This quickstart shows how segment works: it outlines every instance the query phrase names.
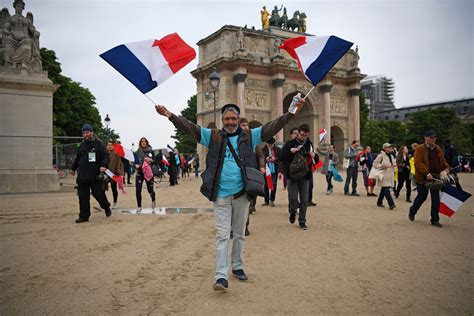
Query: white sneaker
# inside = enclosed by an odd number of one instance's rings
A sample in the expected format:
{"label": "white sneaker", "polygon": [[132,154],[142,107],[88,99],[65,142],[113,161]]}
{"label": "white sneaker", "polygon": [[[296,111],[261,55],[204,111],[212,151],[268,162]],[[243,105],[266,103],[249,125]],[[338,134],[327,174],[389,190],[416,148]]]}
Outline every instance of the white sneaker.
{"label": "white sneaker", "polygon": [[112,209],[116,209],[117,207],[117,203],[113,203],[112,208]]}
{"label": "white sneaker", "polygon": [[154,210],[156,206],[156,201],[153,201],[151,205],[151,208]]}
{"label": "white sneaker", "polygon": [[330,195],[331,193],[331,191],[327,191],[326,194],[326,195]]}
{"label": "white sneaker", "polygon": [[140,213],[142,211],[142,207],[138,207],[137,209],[137,213]]}

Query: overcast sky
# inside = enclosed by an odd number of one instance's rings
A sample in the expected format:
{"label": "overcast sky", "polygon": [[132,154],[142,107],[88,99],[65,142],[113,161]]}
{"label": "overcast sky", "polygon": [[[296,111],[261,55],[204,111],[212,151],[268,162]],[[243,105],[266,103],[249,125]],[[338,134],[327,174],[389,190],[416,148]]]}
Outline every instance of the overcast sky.
{"label": "overcast sky", "polygon": [[[151,103],[132,85],[99,57],[100,53],[120,44],[160,37],[175,32],[197,50],[196,42],[227,24],[241,26],[246,25],[260,27],[260,9],[264,4],[268,8],[283,4],[287,7],[289,15],[298,10],[307,13],[307,32],[316,35],[335,35],[351,41],[359,46],[360,61],[359,66],[363,74],[371,75],[383,74],[395,81],[395,103],[398,107],[474,96],[474,0],[455,0],[425,1],[418,0],[396,1],[367,0],[363,1],[286,1],[282,3],[250,1],[183,1],[99,0],[95,1],[71,0],[26,0],[25,14],[30,10],[34,15],[36,28],[41,32],[40,45],[55,51],[65,74],[90,89],[97,99],[97,106],[103,118],[108,113],[112,121],[110,126],[119,133],[125,146],[130,147],[133,141],[136,145],[140,136],[146,136],[155,148],[174,143],[170,136],[175,132],[172,124],[162,117],[158,117]],[[178,73],[149,94],[156,102],[166,105],[177,114],[184,108],[189,97],[196,93],[195,79],[189,73],[197,67],[197,58]],[[1,7],[8,7],[13,14],[12,0],[0,0]]]}

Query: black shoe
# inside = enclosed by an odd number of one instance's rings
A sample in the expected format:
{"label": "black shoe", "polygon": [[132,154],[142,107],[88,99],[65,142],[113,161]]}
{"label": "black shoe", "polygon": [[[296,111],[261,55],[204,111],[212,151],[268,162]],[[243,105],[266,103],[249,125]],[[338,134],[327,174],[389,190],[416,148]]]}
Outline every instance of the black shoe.
{"label": "black shoe", "polygon": [[406,202],[411,203],[412,203],[412,201],[409,197],[408,199],[407,197]]}
{"label": "black shoe", "polygon": [[303,230],[307,230],[308,228],[304,223],[300,223],[299,226],[299,228]]}
{"label": "black shoe", "polygon": [[431,225],[438,228],[443,228],[443,225],[438,222],[432,222]]}
{"label": "black shoe", "polygon": [[289,220],[291,224],[295,223],[296,217],[296,212],[292,212],[291,214],[290,212]]}
{"label": "black shoe", "polygon": [[349,195],[354,196],[359,196],[361,195],[356,192],[353,192]]}
{"label": "black shoe", "polygon": [[415,219],[415,214],[410,213],[409,212],[408,217],[410,221],[414,221]]}
{"label": "black shoe", "polygon": [[111,209],[109,208],[108,207],[105,211],[105,213],[106,217],[110,217],[112,213]]}
{"label": "black shoe", "polygon": [[316,206],[317,204],[312,201],[310,201],[309,203],[308,201],[308,206]]}
{"label": "black shoe", "polygon": [[238,269],[240,270],[232,270],[232,274],[239,279],[239,280],[244,281],[248,280],[248,278],[243,269]]}
{"label": "black shoe", "polygon": [[260,206],[268,206],[270,204],[268,203],[264,202],[266,203],[264,203]]}
{"label": "black shoe", "polygon": [[87,222],[90,220],[88,219],[83,218],[79,218],[75,220],[75,223],[80,223]]}
{"label": "black shoe", "polygon": [[396,208],[396,205],[394,204],[388,207],[390,208],[388,209],[392,210]]}
{"label": "black shoe", "polygon": [[345,197],[346,196],[350,194],[348,192],[344,192]]}
{"label": "black shoe", "polygon": [[222,278],[218,279],[217,279],[213,287],[214,290],[217,291],[223,291],[227,289],[228,287],[228,281],[226,279]]}
{"label": "black shoe", "polygon": [[377,206],[380,207],[386,207],[382,204],[378,204],[377,202]]}
{"label": "black shoe", "polygon": [[249,230],[247,228],[245,231],[245,236],[249,236],[250,234]]}

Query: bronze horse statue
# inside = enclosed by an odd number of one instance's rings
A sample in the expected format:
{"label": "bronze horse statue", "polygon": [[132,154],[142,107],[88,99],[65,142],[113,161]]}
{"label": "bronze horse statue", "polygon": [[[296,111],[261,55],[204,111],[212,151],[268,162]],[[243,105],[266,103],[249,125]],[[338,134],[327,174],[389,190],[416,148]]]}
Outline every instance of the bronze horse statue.
{"label": "bronze horse statue", "polygon": [[283,15],[279,18],[278,23],[279,28],[288,29],[287,25],[288,21],[287,10],[286,8],[283,8]]}
{"label": "bronze horse statue", "polygon": [[306,30],[306,25],[305,20],[307,16],[304,12],[300,13],[299,11],[295,11],[292,18],[288,20],[287,24],[287,28],[292,30],[293,32],[296,28],[299,32],[305,32]]}

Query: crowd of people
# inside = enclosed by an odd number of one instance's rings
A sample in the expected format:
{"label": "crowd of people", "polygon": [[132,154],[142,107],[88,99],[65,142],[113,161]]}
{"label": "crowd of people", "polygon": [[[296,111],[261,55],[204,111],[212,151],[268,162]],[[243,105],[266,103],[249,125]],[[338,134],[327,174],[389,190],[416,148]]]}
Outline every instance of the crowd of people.
{"label": "crowd of people", "polygon": [[[307,207],[317,205],[313,200],[313,172],[322,166],[321,173],[325,175],[327,184],[325,191],[329,195],[334,193],[333,181],[344,182],[340,169],[345,169],[345,179],[343,192],[345,196],[358,197],[358,177],[361,172],[367,197],[376,197],[375,187],[381,188],[374,206],[383,207],[385,199],[390,210],[396,209],[395,200],[402,196],[404,186],[406,202],[413,203],[408,211],[408,219],[413,222],[418,211],[430,193],[431,195],[431,225],[441,228],[439,220],[440,188],[428,184],[447,180],[449,173],[456,173],[456,168],[445,159],[445,154],[436,143],[436,132],[430,131],[425,132],[423,144],[411,144],[410,149],[404,145],[397,150],[393,144],[385,143],[376,155],[370,146],[363,148],[356,139],[343,152],[342,157],[336,153],[337,148],[330,144],[323,156],[324,161],[320,163],[317,151],[310,138],[311,131],[309,125],[304,123],[290,130],[288,141],[280,148],[276,145],[274,136],[289,123],[295,114],[288,112],[258,128],[250,129],[247,119],[240,117],[240,108],[234,104],[227,104],[221,108],[222,130],[205,128],[172,113],[163,106],[157,104],[156,111],[170,120],[177,129],[190,135],[194,141],[208,148],[205,170],[201,173],[202,183],[200,192],[213,203],[216,232],[216,274],[214,286],[215,291],[228,289],[228,243],[232,238],[232,274],[241,281],[248,279],[243,267],[243,251],[245,236],[249,235],[250,214],[256,211],[257,195],[263,196],[263,207],[275,207],[278,180],[281,179],[288,196],[289,223],[294,224],[298,218],[298,227],[302,230],[307,230]],[[168,173],[171,186],[178,185],[178,178],[188,176],[194,169],[195,177],[199,175],[199,155],[181,156],[177,149],[170,148],[165,152],[155,152],[146,138],[141,138],[135,155],[137,160],[132,164],[114,152],[114,143],[110,140],[105,146],[96,138],[90,125],[86,123],[82,130],[84,140],[79,148],[72,167],[72,173],[78,172],[77,178],[80,213],[76,223],[88,222],[90,215],[90,192],[105,211],[107,217],[111,215],[111,206],[106,197],[103,183],[103,174],[108,168],[113,174],[126,177],[130,185],[130,174],[135,173],[137,212],[142,210],[142,187],[144,182],[150,197],[152,209],[156,207],[156,196],[153,179],[146,179],[146,166],[153,166],[153,175]],[[261,181],[252,174],[251,170],[261,174],[261,179],[265,179],[262,192],[256,193],[250,188],[252,183]],[[111,181],[113,201],[112,208],[116,208],[118,201],[117,183]],[[417,193],[416,198],[411,201],[412,185]],[[298,109],[303,106],[304,100],[300,100],[296,105]]]}

